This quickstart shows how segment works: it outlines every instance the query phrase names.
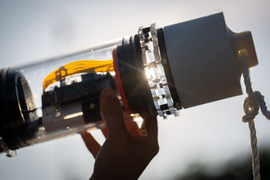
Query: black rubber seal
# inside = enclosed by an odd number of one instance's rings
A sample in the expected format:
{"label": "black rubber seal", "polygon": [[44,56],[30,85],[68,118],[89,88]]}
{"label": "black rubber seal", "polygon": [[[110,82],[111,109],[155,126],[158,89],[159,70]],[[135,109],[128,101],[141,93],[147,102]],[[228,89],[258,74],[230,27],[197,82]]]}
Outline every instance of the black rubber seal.
{"label": "black rubber seal", "polygon": [[171,72],[169,60],[167,54],[167,52],[164,37],[164,32],[163,28],[159,28],[161,29],[157,29],[158,42],[159,44],[160,51],[162,63],[165,73],[167,80],[171,95],[173,99],[174,105],[175,108],[180,109],[181,109],[182,105],[181,107],[180,99],[177,93],[173,77]]}
{"label": "black rubber seal", "polygon": [[[126,52],[124,55],[124,46],[122,45],[119,45],[117,48],[117,60],[119,71],[119,72],[123,87],[128,103],[132,112],[138,112],[138,111],[135,104],[133,102],[132,96],[130,95],[132,90],[131,88],[132,88],[130,84],[131,84],[129,74],[126,65],[125,58],[127,58],[129,54]],[[123,38],[122,44],[123,44],[124,40]]]}
{"label": "black rubber seal", "polygon": [[138,46],[139,41],[138,37],[134,36],[130,36],[130,38],[123,38],[122,44],[117,46],[117,55],[119,71],[124,91],[129,105],[132,113],[141,113],[156,114],[156,110],[155,110],[150,90],[145,74],[140,52],[140,46]]}
{"label": "black rubber seal", "polygon": [[12,114],[8,95],[10,92],[8,94],[7,80],[7,79],[9,68],[4,68],[6,69],[2,69],[1,73],[0,82],[1,86],[0,91],[0,129],[2,137],[7,146],[11,149],[17,149],[21,147],[21,144],[22,142],[20,138],[15,138],[18,137],[18,134],[16,130],[14,130],[15,125],[16,126],[12,118],[13,114]]}
{"label": "black rubber seal", "polygon": [[[126,67],[126,71],[122,79],[123,87],[125,91],[128,102],[129,105],[132,111],[137,113],[139,112],[137,104],[136,94],[134,93],[137,93],[135,88],[137,88],[138,80],[138,73],[136,70],[137,67],[133,65],[133,62],[134,60],[132,56],[132,52],[129,39],[123,38],[122,43],[123,51],[124,55],[124,59],[123,59],[125,67]],[[124,78],[124,82],[123,80]]]}
{"label": "black rubber seal", "polygon": [[[28,128],[28,123],[30,123],[29,118],[30,120],[30,113],[26,104],[26,99],[31,97],[25,97],[23,89],[23,83],[27,83],[22,74],[19,73],[14,70],[7,68],[1,70],[0,79],[0,86],[1,84],[0,93],[0,133],[2,137],[8,148],[13,150],[31,145],[26,142],[29,142],[35,138],[35,135],[36,129],[32,128]],[[29,96],[32,96],[32,93],[28,93]]]}

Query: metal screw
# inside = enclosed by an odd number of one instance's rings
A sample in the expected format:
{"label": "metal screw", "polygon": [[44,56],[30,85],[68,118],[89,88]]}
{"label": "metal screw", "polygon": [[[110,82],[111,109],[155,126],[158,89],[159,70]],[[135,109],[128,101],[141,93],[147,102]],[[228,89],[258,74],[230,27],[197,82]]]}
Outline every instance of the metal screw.
{"label": "metal screw", "polygon": [[177,103],[175,103],[177,109],[181,109],[180,105],[177,101]]}
{"label": "metal screw", "polygon": [[163,117],[164,120],[167,119],[167,114],[165,113],[164,112]]}
{"label": "metal screw", "polygon": [[145,50],[149,50],[149,48],[147,44],[145,47]]}
{"label": "metal screw", "polygon": [[180,111],[178,110],[176,110],[175,113],[175,117],[179,116],[180,115]]}
{"label": "metal screw", "polygon": [[165,59],[161,60],[163,61],[163,64],[167,64],[167,60]]}

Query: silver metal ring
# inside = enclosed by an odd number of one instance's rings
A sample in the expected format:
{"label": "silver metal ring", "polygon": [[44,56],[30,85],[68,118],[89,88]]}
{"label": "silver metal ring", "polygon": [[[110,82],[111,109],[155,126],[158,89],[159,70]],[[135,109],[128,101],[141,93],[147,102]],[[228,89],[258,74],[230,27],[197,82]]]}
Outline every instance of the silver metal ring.
{"label": "silver metal ring", "polygon": [[172,98],[165,73],[162,63],[158,41],[157,33],[156,28],[156,24],[152,24],[150,27],[150,31],[148,34],[148,39],[146,39],[143,31],[143,27],[139,27],[138,36],[139,34],[139,39],[141,47],[141,54],[145,72],[151,92],[154,104],[159,116],[166,118],[168,110],[170,114],[174,114],[175,116],[179,116],[179,111],[174,106],[173,98]]}

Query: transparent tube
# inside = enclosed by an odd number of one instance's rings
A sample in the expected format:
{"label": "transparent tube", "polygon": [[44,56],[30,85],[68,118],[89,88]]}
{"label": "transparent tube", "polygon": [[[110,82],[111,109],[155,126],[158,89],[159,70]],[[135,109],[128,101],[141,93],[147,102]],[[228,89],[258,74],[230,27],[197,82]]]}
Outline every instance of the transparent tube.
{"label": "transparent tube", "polygon": [[140,114],[147,113],[153,115],[158,115],[164,118],[171,114],[178,116],[180,108],[187,108],[241,94],[239,79],[241,72],[236,71],[241,63],[237,59],[237,53],[239,49],[247,49],[249,53],[248,66],[252,67],[258,63],[252,37],[250,32],[234,33],[228,30],[222,13],[157,29],[154,24],[146,28],[140,27],[137,35],[126,37],[97,46],[30,64],[16,67],[0,69],[0,131],[2,139],[0,137],[0,145],[5,141],[8,149],[15,149],[62,137],[81,132],[87,129],[105,126],[100,117],[99,102],[99,95],[104,88],[111,87],[116,91],[125,111],[124,115],[129,114],[136,117]]}
{"label": "transparent tube", "polygon": [[[21,116],[12,122],[13,131],[16,131],[16,138],[22,140],[17,142],[19,147],[22,147],[64,137],[84,131],[84,130],[104,126],[104,122],[101,119],[99,107],[99,96],[102,90],[107,87],[113,88],[119,96],[120,101],[121,99],[117,86],[115,75],[112,55],[112,51],[117,45],[121,44],[121,38],[108,43],[67,54],[56,57],[43,60],[38,62],[16,67],[12,67],[8,69],[8,76],[13,78],[8,78],[8,83],[14,80],[15,84],[15,91]],[[12,113],[11,109],[8,113]]]}

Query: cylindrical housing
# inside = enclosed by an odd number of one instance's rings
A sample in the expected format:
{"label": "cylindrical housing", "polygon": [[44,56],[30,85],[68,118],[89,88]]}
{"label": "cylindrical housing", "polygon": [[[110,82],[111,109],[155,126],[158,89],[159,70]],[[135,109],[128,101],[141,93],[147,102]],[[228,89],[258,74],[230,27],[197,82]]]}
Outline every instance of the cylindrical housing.
{"label": "cylindrical housing", "polygon": [[240,63],[238,62],[237,53],[240,49],[245,48],[248,52],[248,59],[249,67],[254,66],[258,63],[255,50],[250,32],[238,33],[234,33],[227,28],[222,12],[217,14],[193,20],[164,27],[164,36],[167,54],[170,64],[170,68],[173,76],[176,89],[182,106],[186,108],[226,98],[242,94],[240,83]]}
{"label": "cylindrical housing", "polygon": [[257,65],[257,57],[250,32],[234,33],[227,28],[222,13],[198,19],[157,29],[154,24],[146,28],[140,27],[138,34],[86,49],[41,61],[20,66],[0,69],[0,133],[4,141],[0,140],[0,144],[7,149],[16,149],[81,132],[93,128],[98,128],[104,126],[100,113],[99,104],[99,97],[102,90],[107,87],[113,88],[117,93],[125,115],[134,117],[145,113],[153,115],[159,115],[165,118],[170,114],[179,115],[179,109],[190,107],[237,95],[242,93],[239,80],[241,74],[240,63],[237,58],[237,52],[241,49],[246,49],[248,53],[248,67]]}
{"label": "cylindrical housing", "polygon": [[0,104],[0,116],[1,122],[0,129],[1,135],[9,149],[15,149],[78,133],[90,128],[103,126],[104,124],[100,116],[99,103],[99,97],[102,90],[107,87],[113,88],[117,92],[120,97],[116,82],[113,62],[112,51],[121,43],[121,39],[112,42],[51,58],[41,61],[20,66],[1,69],[0,76],[1,87],[0,92],[1,99]]}

